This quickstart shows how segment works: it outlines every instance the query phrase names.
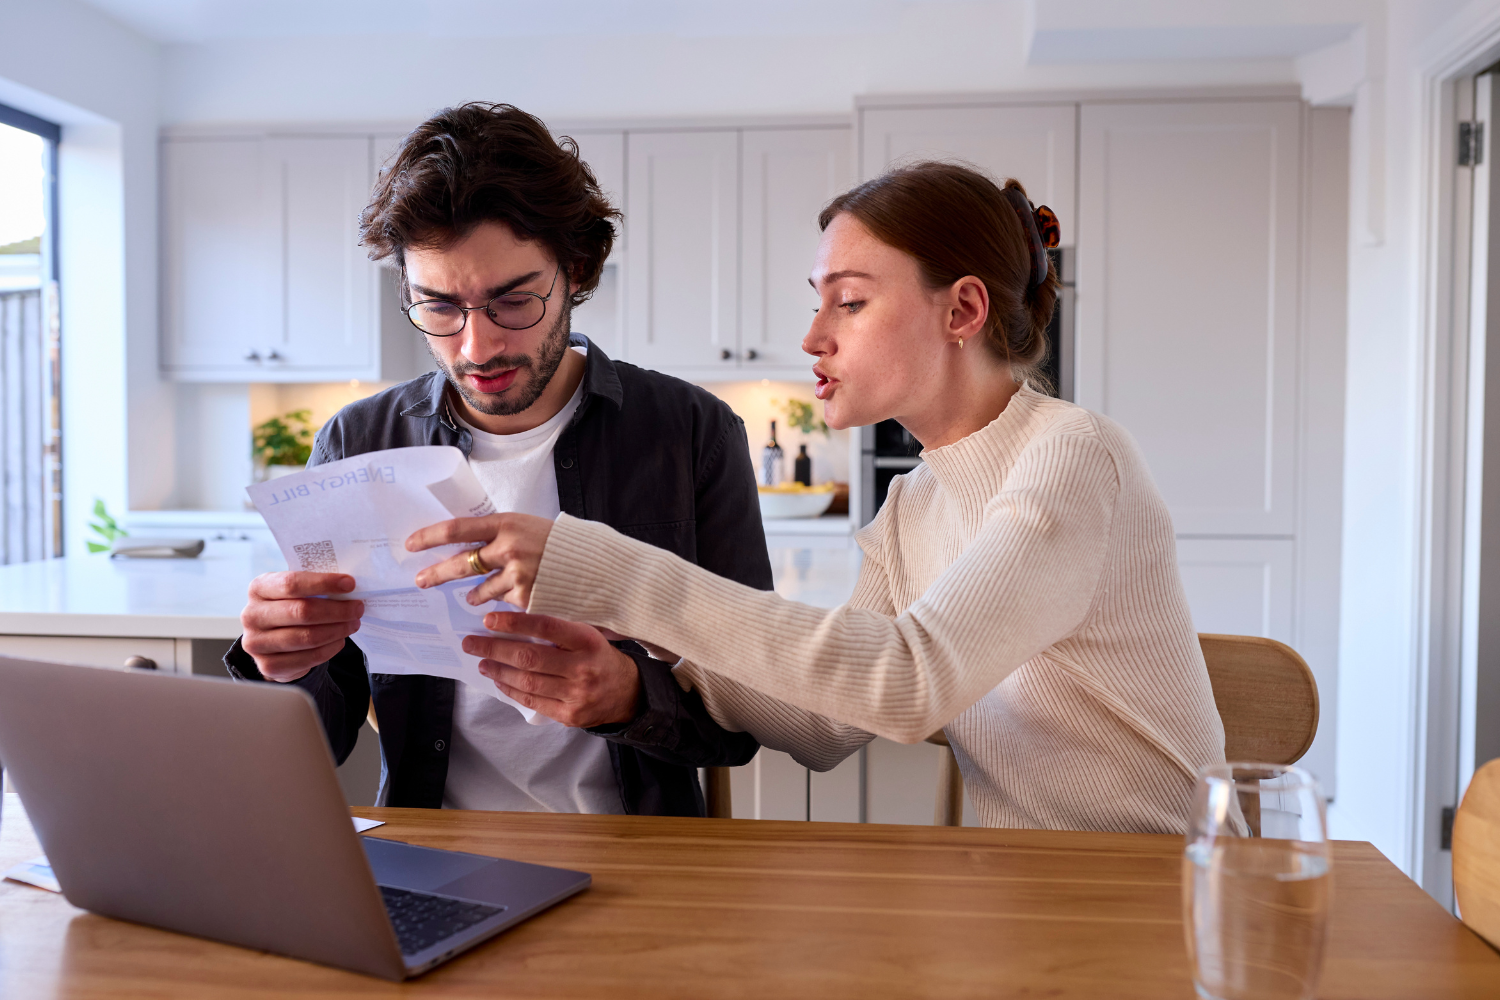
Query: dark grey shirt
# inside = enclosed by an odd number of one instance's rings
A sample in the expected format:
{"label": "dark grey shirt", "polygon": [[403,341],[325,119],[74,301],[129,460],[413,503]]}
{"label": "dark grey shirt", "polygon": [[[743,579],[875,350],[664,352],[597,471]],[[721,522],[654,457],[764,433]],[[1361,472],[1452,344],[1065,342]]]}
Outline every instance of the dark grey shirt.
{"label": "dark grey shirt", "polygon": [[[609,359],[597,346],[589,343],[581,404],[553,451],[561,510],[574,516],[599,521],[749,586],[769,591],[773,583],[743,423],[720,399],[689,383]],[[383,801],[390,806],[440,807],[452,738],[454,680],[418,675],[370,675],[354,641],[296,683],[313,695],[337,761],[349,756],[372,698],[380,725]],[[704,806],[695,768],[747,764],[759,747],[749,734],[727,732],[714,722],[695,693],[683,691],[665,665],[633,643],[619,644],[639,669],[643,689],[635,718],[626,725],[589,730],[609,742],[611,761],[627,813],[703,816]],[[310,466],[395,446],[452,445],[469,454],[473,436],[453,415],[445,376],[432,372],[345,407],[318,433]],[[238,641],[225,659],[232,674],[245,680],[263,680]]]}

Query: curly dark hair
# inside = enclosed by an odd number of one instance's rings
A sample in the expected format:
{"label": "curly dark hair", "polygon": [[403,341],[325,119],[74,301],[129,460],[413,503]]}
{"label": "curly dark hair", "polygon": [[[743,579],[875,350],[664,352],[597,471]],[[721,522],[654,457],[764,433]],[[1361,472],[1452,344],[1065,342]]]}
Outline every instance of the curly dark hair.
{"label": "curly dark hair", "polygon": [[467,236],[481,223],[494,221],[507,224],[520,239],[539,242],[547,247],[572,281],[571,304],[580,305],[594,292],[616,235],[615,223],[622,215],[603,195],[590,168],[580,158],[576,142],[567,136],[555,139],[541,120],[511,105],[473,102],[442,110],[411,132],[380,172],[369,204],[360,216],[360,243],[369,248],[372,261],[393,257],[402,271],[404,295],[406,249],[442,249]]}

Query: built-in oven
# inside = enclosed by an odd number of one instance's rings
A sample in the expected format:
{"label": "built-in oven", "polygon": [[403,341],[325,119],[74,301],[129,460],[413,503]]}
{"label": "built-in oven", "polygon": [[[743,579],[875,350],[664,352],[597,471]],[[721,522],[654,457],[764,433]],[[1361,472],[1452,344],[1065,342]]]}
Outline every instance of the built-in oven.
{"label": "built-in oven", "polygon": [[[894,478],[917,467],[921,462],[921,445],[896,420],[887,420],[877,424],[859,428],[861,484],[858,516],[860,525],[869,523],[883,504]],[[1071,401],[1075,398],[1074,276],[1073,272],[1074,252],[1070,247],[1050,251],[1062,285],[1048,330],[1049,352],[1041,369],[1058,397]]]}

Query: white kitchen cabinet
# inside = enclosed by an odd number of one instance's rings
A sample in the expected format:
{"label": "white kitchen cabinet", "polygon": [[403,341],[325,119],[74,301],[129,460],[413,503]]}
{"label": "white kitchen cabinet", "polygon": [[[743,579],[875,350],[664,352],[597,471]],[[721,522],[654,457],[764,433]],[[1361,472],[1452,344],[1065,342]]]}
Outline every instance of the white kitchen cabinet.
{"label": "white kitchen cabinet", "polygon": [[1293,644],[1295,542],[1290,539],[1178,539],[1178,565],[1196,630],[1200,632],[1259,636]]}
{"label": "white kitchen cabinet", "polygon": [[335,137],[248,137],[171,139],[163,144],[164,292],[163,370],[176,379],[210,381],[319,381],[379,378],[378,270],[358,244],[357,219],[369,196],[373,139],[367,135]]}
{"label": "white kitchen cabinet", "polygon": [[731,801],[733,818],[806,821],[808,798],[808,770],[786,753],[763,747],[749,764],[731,770]]}
{"label": "white kitchen cabinet", "polygon": [[1077,402],[1116,420],[1134,435],[1169,506],[1177,533],[1195,535],[1290,535],[1295,532],[1302,108],[1298,100],[1084,105],[1081,118],[1076,371]]}
{"label": "white kitchen cabinet", "polygon": [[133,657],[143,657],[154,662],[159,670],[170,673],[190,672],[190,662],[178,663],[178,646],[187,644],[191,641],[170,638],[10,635],[0,635],[0,655],[110,669],[124,669],[126,661]]}
{"label": "white kitchen cabinet", "polygon": [[376,303],[377,269],[358,240],[358,219],[369,200],[371,184],[371,143],[369,137],[275,139],[268,142],[268,160],[280,170],[282,216],[281,223],[283,272],[281,342],[270,350],[283,358],[264,357],[266,368],[278,365],[290,372],[315,372],[324,379],[332,372],[370,371],[378,364]]}
{"label": "white kitchen cabinet", "polygon": [[279,319],[280,246],[267,218],[279,218],[276,202],[279,195],[278,172],[267,170],[265,143],[257,138],[166,141],[161,150],[162,202],[163,368],[182,378],[205,372],[252,371],[248,355],[262,344]]}
{"label": "white kitchen cabinet", "polygon": [[738,348],[739,169],[739,132],[735,130],[630,133],[626,209],[629,230],[626,273],[626,357],[635,364],[656,370],[733,368]]}
{"label": "white kitchen cabinet", "polygon": [[821,234],[817,221],[818,214],[831,199],[848,189],[853,181],[851,131],[844,128],[745,130],[742,136],[742,212],[739,363],[740,372],[734,377],[758,377],[760,369],[810,368],[814,360],[800,349],[819,299],[807,282]]}
{"label": "white kitchen cabinet", "polygon": [[[570,136],[577,143],[580,159],[589,166],[601,190],[612,206],[624,211],[626,188],[625,155],[626,133],[620,130],[594,131],[570,130],[564,128],[555,130],[558,134]],[[623,249],[623,232],[616,240],[612,258]]]}
{"label": "white kitchen cabinet", "polygon": [[958,160],[980,168],[1000,183],[1011,177],[1021,182],[1033,203],[1050,205],[1060,218],[1062,246],[1073,246],[1076,232],[1076,128],[1078,105],[1070,102],[1053,104],[957,107],[861,105],[860,114],[860,178],[872,179],[893,166],[923,159]]}

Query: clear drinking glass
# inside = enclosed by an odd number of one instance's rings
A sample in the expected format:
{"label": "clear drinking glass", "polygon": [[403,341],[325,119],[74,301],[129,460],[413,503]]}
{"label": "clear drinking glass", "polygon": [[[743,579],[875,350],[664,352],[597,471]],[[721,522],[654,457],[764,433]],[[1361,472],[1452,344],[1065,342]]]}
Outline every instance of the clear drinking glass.
{"label": "clear drinking glass", "polygon": [[1323,955],[1330,896],[1331,864],[1324,799],[1314,777],[1297,767],[1254,763],[1230,763],[1207,766],[1198,775],[1183,864],[1183,898],[1186,941],[1198,995],[1206,1000],[1313,1000]]}

